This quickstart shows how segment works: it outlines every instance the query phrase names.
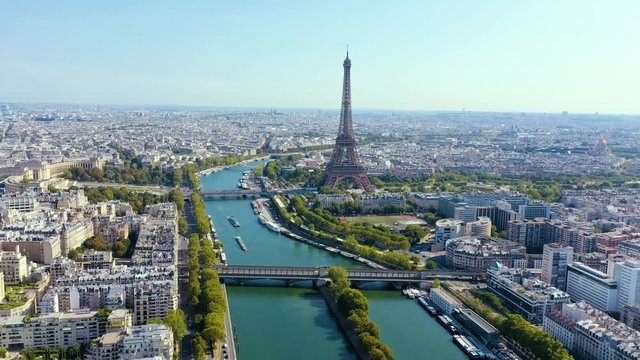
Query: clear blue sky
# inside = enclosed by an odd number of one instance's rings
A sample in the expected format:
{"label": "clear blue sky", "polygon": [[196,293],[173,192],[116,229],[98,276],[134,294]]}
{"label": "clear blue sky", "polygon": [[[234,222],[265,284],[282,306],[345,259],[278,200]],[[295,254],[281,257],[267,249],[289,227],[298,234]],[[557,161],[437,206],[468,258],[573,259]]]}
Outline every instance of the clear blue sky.
{"label": "clear blue sky", "polygon": [[351,48],[354,108],[409,109],[413,110],[556,111],[640,114],[640,1],[537,0],[345,1],[312,1],[308,0],[258,1],[94,1],[24,1],[4,1],[0,9],[0,102],[65,102],[119,104],[181,104],[186,105],[338,108],[345,43]]}

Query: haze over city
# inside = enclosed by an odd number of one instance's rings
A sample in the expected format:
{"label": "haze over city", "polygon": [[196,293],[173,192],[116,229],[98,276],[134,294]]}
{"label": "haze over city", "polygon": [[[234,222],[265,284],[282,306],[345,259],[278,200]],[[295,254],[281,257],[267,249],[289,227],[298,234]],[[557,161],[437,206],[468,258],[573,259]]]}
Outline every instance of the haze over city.
{"label": "haze over city", "polygon": [[336,91],[341,68],[334,65],[344,56],[346,44],[350,44],[354,79],[354,108],[360,109],[512,111],[640,114],[636,88],[640,80],[640,48],[634,44],[640,33],[636,18],[640,10],[638,1],[490,1],[406,1],[395,3],[381,1],[319,2],[279,1],[214,2],[196,1],[187,4],[151,1],[111,1],[103,3],[68,1],[7,2],[3,5],[0,26],[0,79],[0,102],[21,102],[165,105],[169,104],[217,107],[247,107],[333,109],[337,106]]}

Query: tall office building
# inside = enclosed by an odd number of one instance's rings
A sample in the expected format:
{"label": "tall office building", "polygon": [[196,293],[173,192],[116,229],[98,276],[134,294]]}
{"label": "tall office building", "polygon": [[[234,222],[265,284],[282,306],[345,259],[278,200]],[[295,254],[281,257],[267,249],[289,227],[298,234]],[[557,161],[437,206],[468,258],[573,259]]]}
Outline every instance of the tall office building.
{"label": "tall office building", "polygon": [[625,305],[632,304],[640,302],[640,261],[636,260],[628,260],[615,264],[615,278],[618,283],[618,301],[617,308],[621,312]]}
{"label": "tall office building", "polygon": [[569,246],[565,246],[559,243],[550,243],[543,246],[543,255],[541,280],[550,285],[564,291],[566,290],[566,285],[568,265],[573,262],[573,248]]}
{"label": "tall office building", "polygon": [[520,219],[525,220],[532,220],[538,218],[542,218],[549,219],[551,212],[549,204],[537,203],[533,203],[531,204],[523,205],[519,205],[519,211]]}
{"label": "tall office building", "polygon": [[566,292],[570,295],[571,300],[575,302],[584,300],[599,310],[607,312],[612,312],[617,310],[618,298],[618,283],[613,279],[609,278],[606,274],[591,268],[584,264],[579,262],[575,262],[572,264],[568,265],[567,286]]}
{"label": "tall office building", "polygon": [[441,219],[436,222],[435,226],[436,228],[435,239],[435,243],[444,245],[447,240],[454,238],[460,237],[465,235],[465,229],[464,222],[460,220],[454,219]]}

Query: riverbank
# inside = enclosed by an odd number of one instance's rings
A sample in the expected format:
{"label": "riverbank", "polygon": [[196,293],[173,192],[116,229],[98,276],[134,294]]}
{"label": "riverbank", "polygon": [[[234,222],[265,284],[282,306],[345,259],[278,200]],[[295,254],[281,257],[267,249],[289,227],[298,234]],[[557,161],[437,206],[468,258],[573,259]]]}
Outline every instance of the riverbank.
{"label": "riverbank", "polygon": [[220,359],[223,359],[223,354],[225,351],[225,349],[228,356],[227,360],[234,360],[237,358],[236,353],[235,335],[233,329],[233,325],[231,319],[230,309],[228,303],[228,296],[226,286],[225,284],[222,284],[222,288],[225,300],[227,301],[224,323],[226,336],[226,342],[221,345],[220,353]]}
{"label": "riverbank", "polygon": [[347,318],[339,311],[337,304],[326,284],[318,285],[318,290],[325,301],[331,313],[336,320],[341,330],[352,347],[359,360],[369,360],[369,355],[359,339],[358,336],[349,325]]}
{"label": "riverbank", "polygon": [[315,247],[331,253],[337,254],[346,258],[357,261],[373,269],[387,269],[384,266],[373,261],[364,258],[355,253],[350,252],[343,249],[334,248],[334,247],[328,245],[335,245],[317,238],[309,239],[310,236],[297,229],[290,226],[281,221],[279,217],[274,216],[270,209],[266,204],[270,200],[264,199],[259,199],[254,201],[258,210],[258,215],[263,215],[268,221],[278,225],[280,228],[280,234],[281,234],[292,239]]}
{"label": "riverbank", "polygon": [[249,163],[258,161],[262,161],[270,159],[270,155],[267,156],[259,157],[243,160],[235,164],[231,165],[217,166],[213,167],[203,170],[197,172],[197,175],[201,177],[205,176],[227,169],[240,165],[244,165]]}

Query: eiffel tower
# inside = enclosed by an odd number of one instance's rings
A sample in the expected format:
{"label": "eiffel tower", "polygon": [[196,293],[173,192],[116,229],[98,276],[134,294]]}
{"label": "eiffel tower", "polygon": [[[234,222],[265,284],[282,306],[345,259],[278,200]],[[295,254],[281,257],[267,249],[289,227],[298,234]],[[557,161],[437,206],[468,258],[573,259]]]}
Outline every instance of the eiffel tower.
{"label": "eiffel tower", "polygon": [[351,178],[358,187],[368,192],[374,191],[374,187],[369,180],[359,158],[356,147],[356,142],[353,131],[351,100],[350,77],[351,60],[349,59],[348,52],[343,64],[344,69],[343,82],[342,105],[341,109],[339,129],[332,155],[330,160],[326,166],[323,184],[334,189],[341,181]]}

